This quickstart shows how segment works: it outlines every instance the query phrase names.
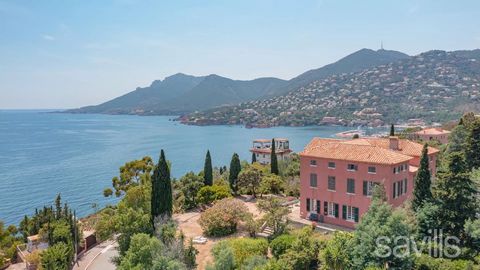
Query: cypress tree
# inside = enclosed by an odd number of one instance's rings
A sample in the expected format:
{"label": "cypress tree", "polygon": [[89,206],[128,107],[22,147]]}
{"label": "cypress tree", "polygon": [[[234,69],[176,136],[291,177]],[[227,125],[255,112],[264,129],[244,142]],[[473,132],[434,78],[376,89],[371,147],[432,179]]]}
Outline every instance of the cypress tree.
{"label": "cypress tree", "polygon": [[278,165],[277,157],[275,147],[275,139],[272,139],[271,154],[271,163],[270,161],[271,169],[271,173],[274,174],[278,175],[279,174]]}
{"label": "cypress tree", "polygon": [[231,160],[230,164],[229,175],[229,179],[230,187],[233,193],[236,194],[238,189],[237,184],[238,176],[241,170],[241,166],[239,157],[237,153],[234,153]]}
{"label": "cypress tree", "polygon": [[252,152],[252,161],[251,162],[252,164],[256,162],[256,154]]}
{"label": "cypress tree", "polygon": [[463,154],[458,152],[454,152],[446,157],[446,170],[439,172],[434,190],[434,196],[440,209],[438,218],[444,231],[447,235],[451,235],[459,237],[464,236],[464,228],[465,222],[469,219],[474,219],[479,206],[476,197],[478,191],[475,184],[470,177]]}
{"label": "cypress tree", "polygon": [[475,168],[480,168],[480,120],[476,120],[472,123],[466,142],[465,156],[466,158],[468,172]]}
{"label": "cypress tree", "polygon": [[212,186],[213,182],[213,172],[212,165],[211,156],[209,151],[207,151],[204,167],[204,182],[205,186]]}
{"label": "cypress tree", "polygon": [[60,193],[59,193],[56,198],[55,201],[55,205],[56,213],[55,215],[57,220],[61,218],[62,216],[62,210],[61,201],[61,197]]}
{"label": "cypress tree", "polygon": [[432,200],[431,183],[431,173],[429,168],[428,147],[426,143],[423,148],[419,167],[416,175],[414,179],[414,187],[413,194],[412,207],[416,212],[424,203]]}
{"label": "cypress tree", "polygon": [[163,149],[162,148],[158,164],[155,167],[152,178],[151,205],[151,212],[152,224],[156,217],[165,215],[171,217],[173,209],[173,205],[172,190],[169,167],[168,166]]}
{"label": "cypress tree", "polygon": [[394,124],[391,124],[390,131],[390,136],[395,136],[395,131]]}

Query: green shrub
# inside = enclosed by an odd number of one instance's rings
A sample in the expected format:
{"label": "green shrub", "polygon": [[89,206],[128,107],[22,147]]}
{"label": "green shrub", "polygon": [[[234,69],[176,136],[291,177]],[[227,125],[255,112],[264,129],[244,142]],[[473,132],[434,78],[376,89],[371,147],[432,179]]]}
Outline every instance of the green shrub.
{"label": "green shrub", "polygon": [[3,268],[4,267],[6,263],[6,259],[0,254],[0,268]]}
{"label": "green shrub", "polygon": [[243,264],[241,268],[243,270],[256,270],[262,267],[267,264],[268,261],[265,256],[254,255],[246,259]]}
{"label": "green shrub", "polygon": [[266,257],[268,252],[268,243],[266,239],[240,238],[235,238],[233,239],[225,240],[216,245],[213,249],[213,254],[219,253],[221,249],[230,248],[234,255],[234,259],[236,268],[240,268],[244,264],[246,260],[253,256],[257,256]]}
{"label": "green shrub", "polygon": [[473,262],[465,260],[452,260],[441,258],[434,258],[424,254],[416,258],[415,261],[414,269],[419,270],[458,270],[473,269]]}
{"label": "green shrub", "polygon": [[235,199],[227,198],[217,202],[210,208],[205,211],[201,216],[199,220],[199,223],[203,230],[206,235],[213,236],[223,236],[231,234],[235,232],[237,228],[237,224],[243,219],[248,212],[248,210],[244,203]]}
{"label": "green shrub", "polygon": [[231,270],[235,269],[235,261],[233,251],[224,240],[215,245],[213,249],[212,248],[212,253],[215,260],[215,261],[214,265],[209,265],[205,268],[208,270]]}
{"label": "green shrub", "polygon": [[292,245],[296,238],[295,236],[288,234],[283,234],[274,239],[270,244],[271,251],[273,256],[278,259],[281,255],[285,253]]}
{"label": "green shrub", "polygon": [[353,235],[352,233],[338,231],[334,233],[333,238],[325,243],[325,247],[320,251],[319,258],[322,263],[325,267],[325,269],[347,269],[351,268],[351,260],[350,256],[351,252]]}
{"label": "green shrub", "polygon": [[230,191],[228,186],[224,185],[213,185],[211,186],[204,186],[198,191],[197,198],[197,202],[203,204],[208,204],[231,196]]}
{"label": "green shrub", "polygon": [[71,263],[73,258],[73,251],[72,247],[64,243],[57,243],[47,249],[41,253],[41,263],[42,269],[53,269],[57,270],[65,269],[69,269]]}

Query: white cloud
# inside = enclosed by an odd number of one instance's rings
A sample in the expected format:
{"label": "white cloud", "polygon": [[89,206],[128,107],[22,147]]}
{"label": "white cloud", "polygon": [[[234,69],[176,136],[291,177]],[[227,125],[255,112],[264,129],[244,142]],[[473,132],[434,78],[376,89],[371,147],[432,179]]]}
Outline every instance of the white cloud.
{"label": "white cloud", "polygon": [[45,40],[51,41],[55,40],[55,37],[54,37],[50,35],[48,35],[46,34],[41,37]]}

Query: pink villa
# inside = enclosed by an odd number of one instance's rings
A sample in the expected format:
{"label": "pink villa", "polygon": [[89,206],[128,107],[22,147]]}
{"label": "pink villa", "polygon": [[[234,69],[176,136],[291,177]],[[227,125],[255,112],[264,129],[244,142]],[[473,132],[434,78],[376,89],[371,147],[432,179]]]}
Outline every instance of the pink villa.
{"label": "pink villa", "polygon": [[[322,138],[314,138],[300,154],[300,217],[349,228],[354,228],[363,214],[369,209],[373,188],[377,183],[383,183],[387,194],[388,202],[394,206],[400,206],[405,200],[411,196],[413,188],[413,180],[419,165],[423,145],[396,137],[387,138],[365,138],[349,140],[345,140]],[[430,168],[434,177],[436,167],[437,149],[429,147],[428,151]]]}
{"label": "pink villa", "polygon": [[443,144],[444,144],[448,143],[448,139],[451,132],[447,130],[444,130],[440,128],[427,128],[425,129],[424,129],[414,133],[415,138],[423,141],[427,141],[436,140]]}

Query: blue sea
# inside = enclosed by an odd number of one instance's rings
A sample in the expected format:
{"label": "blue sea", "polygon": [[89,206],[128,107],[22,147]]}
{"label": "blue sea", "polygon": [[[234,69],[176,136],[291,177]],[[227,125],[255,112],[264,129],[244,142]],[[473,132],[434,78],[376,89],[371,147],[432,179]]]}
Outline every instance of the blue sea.
{"label": "blue sea", "polygon": [[294,151],[301,151],[313,136],[329,137],[348,128],[342,127],[279,127],[264,129],[247,129],[241,126],[187,126],[171,120],[174,117],[160,116],[128,116],[63,114],[43,111],[13,111],[0,111],[0,219],[7,224],[17,224],[24,216],[33,214],[35,209],[52,204],[56,194],[61,193],[62,198],[74,208],[81,217],[93,212],[92,203],[102,206],[115,203],[117,198],[103,198],[103,189],[110,186],[112,177],[118,174],[118,168],[127,161],[141,158],[147,155],[152,156],[156,162],[161,149],[165,150],[166,156],[172,163],[172,176],[178,178],[190,171],[198,172],[202,169],[206,152],[210,150],[214,166],[228,165],[232,154],[237,151],[241,158],[249,161],[252,155],[248,152],[254,138],[284,137],[289,139],[291,147]]}

